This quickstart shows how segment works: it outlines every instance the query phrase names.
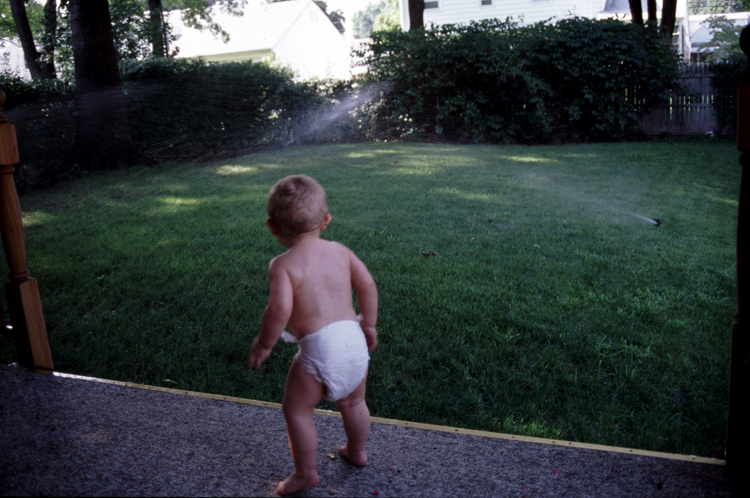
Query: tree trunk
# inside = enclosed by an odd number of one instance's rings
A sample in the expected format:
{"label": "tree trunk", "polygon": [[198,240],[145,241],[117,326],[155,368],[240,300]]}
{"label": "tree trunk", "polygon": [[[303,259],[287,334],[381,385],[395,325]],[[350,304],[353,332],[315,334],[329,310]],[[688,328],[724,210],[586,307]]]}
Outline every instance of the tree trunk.
{"label": "tree trunk", "polygon": [[656,0],[647,0],[648,18],[648,23],[656,25],[657,21],[657,9]]}
{"label": "tree trunk", "polygon": [[676,12],[677,0],[663,0],[662,15],[660,30],[662,34],[668,42],[671,42],[676,22]]}
{"label": "tree trunk", "polygon": [[130,137],[125,109],[125,104],[114,45],[110,14],[107,0],[70,0],[69,4],[75,72],[76,88],[75,104],[76,112],[76,134],[73,149],[73,161],[81,167],[88,169],[123,168],[133,164],[153,163],[135,148]]}
{"label": "tree trunk", "polygon": [[411,31],[424,28],[424,16],[425,0],[408,0],[410,26],[409,30]]}
{"label": "tree trunk", "polygon": [[57,43],[57,4],[56,0],[47,0],[44,9],[44,33],[42,47],[42,55],[48,70],[52,76],[49,78],[56,78],[56,73],[54,59],[54,54]]}
{"label": "tree trunk", "polygon": [[641,0],[628,0],[631,14],[631,18],[633,23],[639,26],[643,26],[643,14]]}
{"label": "tree trunk", "polygon": [[9,0],[14,22],[20,39],[24,54],[25,61],[32,78],[54,79],[56,77],[52,58],[48,57],[46,61],[42,59],[42,56],[36,48],[24,4],[24,0]]}
{"label": "tree trunk", "polygon": [[162,17],[163,13],[162,2],[161,0],[148,0],[149,12],[151,27],[151,31],[152,53],[153,57],[167,57],[167,44],[165,28]]}

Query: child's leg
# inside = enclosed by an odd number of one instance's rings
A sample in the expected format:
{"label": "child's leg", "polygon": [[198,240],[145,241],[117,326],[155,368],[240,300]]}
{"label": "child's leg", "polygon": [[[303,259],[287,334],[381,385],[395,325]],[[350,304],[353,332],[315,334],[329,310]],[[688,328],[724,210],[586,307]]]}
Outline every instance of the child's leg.
{"label": "child's leg", "polygon": [[282,405],[284,416],[286,420],[289,444],[296,471],[285,480],[279,484],[276,491],[279,495],[292,493],[316,486],[319,481],[316,467],[317,449],[317,432],[311,417],[313,410],[323,394],[323,386],[315,380],[313,376],[307,373],[295,359],[292,363],[287,377]]}
{"label": "child's leg", "polygon": [[337,401],[336,404],[342,416],[345,431],[347,438],[347,444],[338,448],[339,453],[356,466],[365,466],[368,460],[365,446],[370,428],[370,414],[365,399],[366,375],[360,384],[350,395]]}

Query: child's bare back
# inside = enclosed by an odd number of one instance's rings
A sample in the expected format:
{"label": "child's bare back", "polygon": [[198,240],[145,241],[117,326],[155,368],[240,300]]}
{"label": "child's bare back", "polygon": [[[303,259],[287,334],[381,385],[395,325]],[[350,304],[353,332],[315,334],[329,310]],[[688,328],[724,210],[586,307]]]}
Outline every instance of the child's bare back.
{"label": "child's bare back", "polygon": [[279,285],[288,285],[294,304],[288,324],[289,331],[299,339],[317,331],[327,324],[342,320],[357,320],[357,315],[353,306],[352,293],[352,265],[357,265],[357,259],[349,249],[339,243],[327,241],[316,237],[299,243],[272,261],[270,271],[271,278],[280,280]]}

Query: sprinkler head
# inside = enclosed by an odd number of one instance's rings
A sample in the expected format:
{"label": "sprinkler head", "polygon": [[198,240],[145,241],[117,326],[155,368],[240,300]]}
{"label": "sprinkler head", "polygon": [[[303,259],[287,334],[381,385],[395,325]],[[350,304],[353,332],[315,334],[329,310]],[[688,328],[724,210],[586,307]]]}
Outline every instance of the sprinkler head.
{"label": "sprinkler head", "polygon": [[655,218],[653,221],[655,226],[658,227],[662,224],[662,220],[658,218]]}

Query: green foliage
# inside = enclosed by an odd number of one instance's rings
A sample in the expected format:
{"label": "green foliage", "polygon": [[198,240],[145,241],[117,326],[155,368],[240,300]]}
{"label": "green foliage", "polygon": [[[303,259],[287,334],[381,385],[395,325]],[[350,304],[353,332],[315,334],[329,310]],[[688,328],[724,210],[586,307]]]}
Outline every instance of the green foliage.
{"label": "green foliage", "polygon": [[471,142],[553,142],[571,140],[606,140],[623,138],[637,131],[637,118],[644,110],[644,97],[662,95],[673,86],[677,73],[677,58],[670,46],[661,41],[653,30],[613,20],[597,21],[572,17],[553,24],[545,22],[523,27],[512,21],[489,20],[462,25],[444,25],[417,32],[375,32],[372,43],[359,54],[370,69],[371,79],[389,83],[389,92],[379,112],[382,136],[444,139]]}
{"label": "green foliage", "polygon": [[729,62],[744,62],[746,58],[740,48],[739,41],[739,37],[744,25],[739,25],[732,20],[722,16],[711,16],[706,21],[707,29],[712,33],[712,38],[710,41],[700,45],[699,50],[703,52],[710,48],[714,48],[713,52],[708,53],[707,58],[708,62],[716,62],[720,61]]}
{"label": "green foliage", "polygon": [[66,4],[58,9],[57,16],[56,43],[54,56],[55,60],[56,70],[61,78],[70,81],[74,81],[74,62],[72,44],[72,34],[71,29],[70,14]]}
{"label": "green foliage", "polygon": [[373,31],[388,31],[399,30],[401,29],[400,22],[398,0],[385,0],[385,6],[380,13],[375,19],[373,26]]}
{"label": "green foliage", "polygon": [[[152,56],[152,36],[164,36],[161,28],[155,31],[150,18],[144,11],[144,7],[139,0],[109,0],[109,8],[112,21],[113,37],[118,61],[127,60],[138,60]],[[56,60],[58,67],[66,78],[73,79],[73,63],[71,23],[67,6],[63,6],[59,8],[58,17]],[[169,37],[171,31],[171,26],[165,26]]]}
{"label": "green foliage", "polygon": [[151,44],[152,28],[150,19],[144,12],[143,6],[136,0],[109,0],[109,7],[115,45],[117,52],[118,60],[131,59],[140,59],[151,55]]}
{"label": "green foliage", "polygon": [[15,37],[17,34],[9,2],[2,2],[0,5],[0,38],[8,38]]}
{"label": "green foliage", "polygon": [[68,82],[59,80],[37,79],[30,81],[26,81],[15,75],[8,73],[0,73],[0,87],[6,92],[5,110],[11,110],[16,107],[33,103],[43,106],[50,102],[55,100],[72,98],[73,94],[73,86]]}
{"label": "green foliage", "polygon": [[400,24],[397,0],[381,0],[378,2],[372,2],[364,9],[354,14],[352,19],[355,36],[359,38],[367,38],[371,36],[374,31],[389,30],[400,30]]}
{"label": "green foliage", "polygon": [[747,10],[747,8],[743,7],[744,0],[688,0],[688,7],[690,14],[716,14],[734,12],[739,12],[743,10]]}
{"label": "green foliage", "polygon": [[[26,12],[32,32],[36,35],[41,36],[44,29],[44,7],[42,3],[35,1],[29,1],[26,6]],[[10,2],[4,1],[0,3],[0,38],[15,38],[18,36],[15,24],[10,7]]]}

